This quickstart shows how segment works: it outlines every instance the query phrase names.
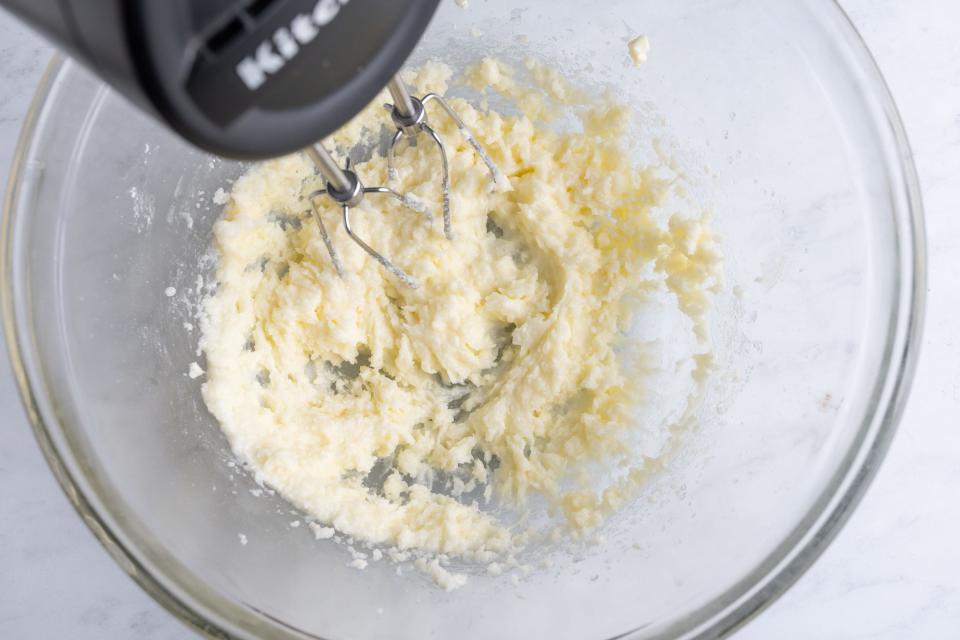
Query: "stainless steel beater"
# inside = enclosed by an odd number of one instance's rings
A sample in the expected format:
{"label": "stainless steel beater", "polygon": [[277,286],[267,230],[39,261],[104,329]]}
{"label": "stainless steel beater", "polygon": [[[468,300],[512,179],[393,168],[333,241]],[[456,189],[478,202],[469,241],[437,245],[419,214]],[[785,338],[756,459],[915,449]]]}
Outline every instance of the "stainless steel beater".
{"label": "stainless steel beater", "polygon": [[352,169],[348,158],[345,168],[341,169],[329,152],[320,142],[306,148],[306,152],[326,181],[326,188],[312,192],[309,196],[313,215],[318,225],[320,233],[338,275],[343,277],[344,269],[315,202],[319,196],[326,195],[341,207],[344,228],[350,238],[386,269],[412,288],[418,288],[419,282],[372,247],[355,233],[351,224],[350,209],[359,205],[366,194],[384,194],[396,199],[407,208],[424,215],[430,223],[433,219],[429,209],[420,205],[415,201],[385,186],[365,187]]}
{"label": "stainless steel beater", "polygon": [[495,184],[500,180],[500,174],[496,165],[456,113],[442,97],[434,93],[429,93],[418,99],[410,94],[400,77],[396,74],[387,86],[394,101],[393,105],[384,105],[389,111],[397,130],[391,141],[388,152],[388,175],[391,181],[397,180],[398,175],[394,166],[396,145],[404,136],[413,141],[421,133],[425,133],[437,146],[440,154],[442,166],[442,182],[441,186],[444,234],[449,239],[453,239],[450,209],[450,180],[448,159],[444,143],[434,129],[428,124],[425,105],[431,101],[437,103],[453,121],[464,138],[472,147],[487,167]]}
{"label": "stainless steel beater", "polygon": [[[349,160],[342,169],[320,142],[305,149],[308,155],[326,182],[326,188],[312,192],[308,197],[322,238],[338,275],[343,276],[343,267],[315,201],[320,196],[325,195],[341,206],[344,228],[350,238],[386,269],[411,288],[419,287],[418,281],[358,236],[351,225],[350,210],[360,204],[366,194],[382,194],[394,198],[407,208],[425,216],[429,224],[433,219],[430,210],[420,202],[387,186],[365,187],[352,169]],[[502,179],[498,168],[456,113],[443,98],[432,92],[421,98],[412,97],[397,74],[387,85],[395,104],[386,106],[397,129],[390,143],[388,153],[388,171],[390,180],[395,182],[397,175],[394,165],[396,144],[404,137],[414,140],[420,133],[426,133],[437,146],[441,157],[442,173],[441,189],[444,235],[449,240],[453,239],[450,209],[450,185],[449,164],[445,146],[441,138],[427,122],[425,104],[434,100],[454,122],[463,137],[473,148],[486,165],[495,183]]]}

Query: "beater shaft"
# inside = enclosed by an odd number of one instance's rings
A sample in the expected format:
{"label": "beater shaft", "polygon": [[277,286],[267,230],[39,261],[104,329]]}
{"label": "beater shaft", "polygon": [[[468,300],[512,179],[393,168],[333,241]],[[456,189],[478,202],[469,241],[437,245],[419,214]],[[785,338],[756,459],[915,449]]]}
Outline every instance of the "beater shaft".
{"label": "beater shaft", "polygon": [[394,106],[401,115],[405,117],[413,116],[415,108],[411,96],[404,83],[397,74],[389,82],[387,86],[390,93],[394,101]]}
{"label": "beater shaft", "polygon": [[333,186],[336,191],[345,192],[350,189],[350,182],[343,171],[329,152],[322,144],[318,142],[306,148],[306,152],[327,183]]}

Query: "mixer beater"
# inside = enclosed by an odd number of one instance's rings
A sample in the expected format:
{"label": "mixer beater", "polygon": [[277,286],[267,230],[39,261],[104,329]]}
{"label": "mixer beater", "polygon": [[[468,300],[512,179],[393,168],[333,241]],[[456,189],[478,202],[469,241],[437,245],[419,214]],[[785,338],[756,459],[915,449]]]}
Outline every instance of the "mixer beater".
{"label": "mixer beater", "polygon": [[[417,288],[419,282],[358,236],[351,225],[350,210],[360,204],[366,194],[383,194],[395,199],[408,209],[424,215],[428,223],[432,223],[433,217],[429,209],[417,200],[387,186],[365,187],[352,169],[348,158],[344,168],[340,167],[322,143],[316,143],[305,150],[326,183],[326,188],[312,192],[308,198],[323,241],[338,275],[344,276],[343,267],[316,203],[316,198],[325,195],[340,206],[344,228],[350,238],[387,270],[411,288]],[[388,152],[388,174],[390,183],[399,178],[395,165],[396,148],[399,141],[405,137],[414,143],[422,132],[437,146],[441,161],[441,192],[444,236],[449,240],[453,239],[450,205],[450,178],[448,157],[445,145],[438,133],[428,124],[425,105],[433,101],[450,117],[463,137],[486,165],[494,183],[503,181],[502,175],[493,161],[449,104],[439,94],[429,93],[418,99],[411,95],[398,74],[386,85],[395,103],[385,105],[397,130],[390,142]]]}
{"label": "mixer beater", "polygon": [[410,95],[399,76],[395,76],[387,86],[394,100],[394,105],[384,105],[388,110],[397,129],[390,143],[388,154],[388,174],[391,180],[396,180],[398,176],[394,166],[396,145],[404,137],[410,138],[413,142],[420,133],[425,133],[438,147],[442,164],[442,184],[441,189],[442,199],[444,234],[449,239],[453,239],[450,215],[450,181],[448,160],[445,145],[434,129],[428,125],[425,105],[431,101],[436,102],[453,121],[464,138],[472,147],[487,167],[494,183],[502,181],[498,168],[457,114],[442,97],[434,93],[429,93],[419,99]]}
{"label": "mixer beater", "polygon": [[351,224],[350,209],[359,205],[367,194],[383,194],[393,197],[406,207],[416,212],[424,214],[428,221],[432,221],[432,215],[428,209],[421,206],[415,201],[385,186],[365,187],[352,169],[349,158],[344,168],[340,167],[322,143],[316,143],[305,150],[326,182],[326,188],[312,192],[308,198],[323,241],[336,271],[341,278],[345,274],[339,255],[334,246],[315,201],[320,196],[325,195],[341,207],[344,228],[350,238],[387,270],[411,288],[420,286],[416,280],[372,247],[355,233]]}

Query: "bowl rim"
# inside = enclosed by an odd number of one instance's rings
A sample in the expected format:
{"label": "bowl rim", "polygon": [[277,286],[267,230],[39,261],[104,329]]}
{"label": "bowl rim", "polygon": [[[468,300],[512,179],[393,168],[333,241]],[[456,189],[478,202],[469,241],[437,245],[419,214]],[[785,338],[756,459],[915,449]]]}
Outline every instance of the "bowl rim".
{"label": "bowl rim", "polygon": [[[764,561],[726,591],[663,630],[666,636],[682,638],[713,638],[727,636],[765,609],[797,581],[832,542],[866,492],[888,450],[905,407],[917,363],[925,308],[927,259],[922,196],[913,156],[902,120],[888,86],[859,32],[836,0],[829,0],[839,27],[885,116],[887,132],[897,149],[891,177],[902,198],[896,199],[895,214],[906,233],[900,242],[902,272],[895,289],[893,319],[887,341],[891,346],[885,373],[878,382],[879,399],[860,426],[857,439],[859,446],[848,451],[848,464],[833,479],[794,530]],[[39,118],[60,75],[73,69],[58,52],[52,58],[41,78],[24,121],[11,164],[0,227],[0,304],[9,356],[23,406],[43,456],[71,504],[109,554],[131,578],[164,608],[205,636],[219,638],[254,638],[222,614],[236,607],[230,599],[216,595],[204,603],[190,600],[190,591],[174,588],[178,581],[133,550],[124,537],[110,527],[109,520],[73,474],[72,450],[52,434],[62,426],[46,424],[41,407],[44,383],[31,377],[24,355],[32,351],[30,327],[21,322],[14,305],[15,271],[14,229],[19,209],[23,174],[38,130]],[[270,620],[294,637],[315,638],[274,619]],[[642,631],[638,628],[616,637],[632,638]]]}

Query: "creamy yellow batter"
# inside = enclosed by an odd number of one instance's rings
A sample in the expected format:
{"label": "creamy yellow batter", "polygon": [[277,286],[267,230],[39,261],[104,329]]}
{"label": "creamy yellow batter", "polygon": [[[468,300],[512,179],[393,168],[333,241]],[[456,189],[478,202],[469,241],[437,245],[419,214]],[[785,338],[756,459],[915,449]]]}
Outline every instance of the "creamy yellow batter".
{"label": "creamy yellow batter", "polygon": [[[202,393],[239,457],[250,464],[260,478],[317,519],[316,530],[334,530],[367,543],[418,551],[422,562],[447,588],[463,584],[430,557],[455,557],[484,562],[515,552],[531,533],[512,526],[532,495],[543,496],[572,529],[597,526],[605,513],[629,497],[631,413],[641,398],[643,378],[617,351],[633,304],[655,290],[674,293],[683,312],[699,324],[705,310],[717,256],[712,242],[699,221],[668,216],[656,209],[671,186],[650,169],[634,166],[618,138],[625,133],[629,109],[607,103],[578,110],[583,130],[562,133],[526,116],[508,117],[454,99],[452,104],[506,176],[493,188],[486,167],[440,112],[430,114],[450,153],[453,241],[444,238],[438,214],[433,223],[385,198],[370,196],[352,217],[359,235],[419,281],[417,289],[402,284],[346,237],[337,208],[324,199],[317,201],[343,262],[345,278],[336,274],[303,196],[321,185],[306,157],[297,155],[259,164],[236,182],[214,236],[219,258],[217,293],[207,301],[203,335],[208,377]],[[488,59],[466,75],[479,86],[498,88],[528,106],[574,94],[536,63],[527,67],[547,83],[519,93],[510,68]],[[438,159],[435,148],[423,143],[400,154],[397,188],[440,210]],[[374,103],[333,140],[346,144],[378,136],[386,114]],[[451,71],[433,63],[407,78],[418,92],[445,91]],[[367,185],[387,184],[387,162],[378,154],[355,167]],[[615,487],[596,486],[586,469],[597,463],[622,466],[626,474]]]}

